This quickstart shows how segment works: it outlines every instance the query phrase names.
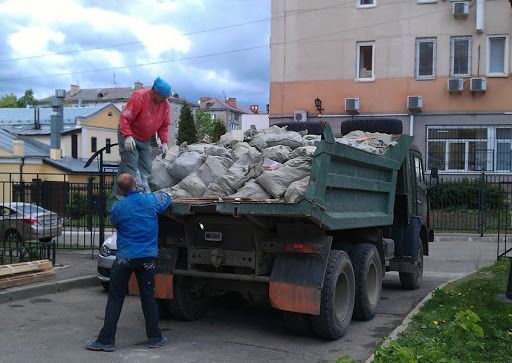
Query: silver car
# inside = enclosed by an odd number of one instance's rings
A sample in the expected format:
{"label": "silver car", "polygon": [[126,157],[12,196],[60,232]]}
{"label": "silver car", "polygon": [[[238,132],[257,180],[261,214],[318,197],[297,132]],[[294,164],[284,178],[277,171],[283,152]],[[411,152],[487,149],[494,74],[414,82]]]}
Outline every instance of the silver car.
{"label": "silver car", "polygon": [[0,240],[4,240],[10,242],[18,242],[38,240],[42,242],[50,242],[54,237],[62,235],[62,220],[58,218],[57,213],[52,212],[34,204],[17,202],[0,204]]}
{"label": "silver car", "polygon": [[117,233],[115,232],[108,238],[107,238],[101,247],[99,252],[97,272],[97,278],[100,282],[105,290],[108,290],[110,279],[110,271],[113,263],[116,258],[117,248],[116,242],[117,240]]}

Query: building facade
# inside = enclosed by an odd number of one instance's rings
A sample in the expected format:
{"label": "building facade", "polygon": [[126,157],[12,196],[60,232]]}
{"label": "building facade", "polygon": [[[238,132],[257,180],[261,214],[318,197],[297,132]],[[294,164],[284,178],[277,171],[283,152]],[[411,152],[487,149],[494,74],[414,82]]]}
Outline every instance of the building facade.
{"label": "building facade", "polygon": [[[481,172],[510,173],[512,166],[512,113],[510,67],[510,35],[512,31],[512,10],[508,0],[445,1],[441,0],[355,0],[351,1],[321,0],[313,2],[302,0],[276,1],[272,2],[270,122],[298,119],[316,119],[320,116],[331,124],[335,133],[339,133],[340,123],[347,118],[370,117],[391,117],[402,119],[404,132],[414,136],[415,142],[424,155],[427,171],[436,166],[443,173],[471,174]],[[315,102],[318,98],[321,105],[316,107]]]}
{"label": "building facade", "polygon": [[195,120],[197,108],[199,110],[199,105],[193,103],[184,98],[180,98],[179,94],[173,94],[168,99],[170,103],[170,123],[168,132],[169,134],[169,145],[176,145],[177,136],[179,128],[179,121],[182,107],[186,104],[191,108],[192,114]]}

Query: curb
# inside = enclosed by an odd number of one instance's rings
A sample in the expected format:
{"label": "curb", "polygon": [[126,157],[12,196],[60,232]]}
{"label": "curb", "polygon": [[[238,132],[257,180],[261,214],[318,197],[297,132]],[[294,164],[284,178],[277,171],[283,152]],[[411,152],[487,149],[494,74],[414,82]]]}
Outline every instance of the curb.
{"label": "curb", "polygon": [[[433,293],[438,289],[442,289],[451,283],[455,282],[475,273],[476,272],[471,272],[459,277],[455,278],[443,283],[437,287],[422,299],[409,313],[404,319],[401,324],[394,329],[388,336],[393,340],[397,339],[399,334],[406,330],[412,321],[415,315],[417,315],[421,308],[433,297]],[[375,357],[373,352],[370,357],[365,360],[365,363],[371,363]],[[389,345],[389,341],[386,341],[381,345],[385,347]]]}
{"label": "curb", "polygon": [[95,276],[84,276],[86,277],[70,278],[72,279],[61,280],[34,285],[30,285],[14,288],[7,291],[0,291],[0,304],[17,300],[41,296],[42,295],[51,294],[66,291],[71,289],[97,286],[98,282]]}

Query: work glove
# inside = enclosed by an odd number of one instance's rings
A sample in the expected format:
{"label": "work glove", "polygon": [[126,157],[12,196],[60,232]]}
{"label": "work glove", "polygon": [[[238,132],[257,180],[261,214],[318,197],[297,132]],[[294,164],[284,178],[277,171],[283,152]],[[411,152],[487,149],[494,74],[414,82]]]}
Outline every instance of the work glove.
{"label": "work glove", "polygon": [[125,150],[129,152],[134,151],[136,148],[136,144],[134,138],[131,136],[129,136],[125,138],[124,143]]}
{"label": "work glove", "polygon": [[168,144],[166,143],[162,143],[161,147],[162,151],[162,158],[165,158],[166,156],[166,154],[168,150]]}

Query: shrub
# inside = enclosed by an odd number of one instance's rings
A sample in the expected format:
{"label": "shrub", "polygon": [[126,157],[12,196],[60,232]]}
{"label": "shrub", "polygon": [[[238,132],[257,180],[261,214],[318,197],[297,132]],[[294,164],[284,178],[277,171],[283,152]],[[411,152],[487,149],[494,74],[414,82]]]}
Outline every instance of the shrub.
{"label": "shrub", "polygon": [[85,216],[87,212],[87,199],[84,194],[79,192],[74,192],[76,193],[71,193],[69,202],[66,208],[66,215],[71,218],[76,219],[80,218]]}
{"label": "shrub", "polygon": [[222,122],[218,120],[217,119],[214,123],[214,125],[212,135],[213,142],[218,142],[220,138],[220,137],[226,133],[226,128]]}
{"label": "shrub", "polygon": [[[441,183],[431,191],[431,205],[433,209],[447,209],[451,210],[464,209],[476,210],[480,209],[481,182],[479,179],[473,180],[464,179],[462,182],[455,182]],[[501,190],[499,186],[490,184],[485,184],[483,190],[485,197],[485,204],[484,209],[503,209],[506,204],[506,192]]]}

